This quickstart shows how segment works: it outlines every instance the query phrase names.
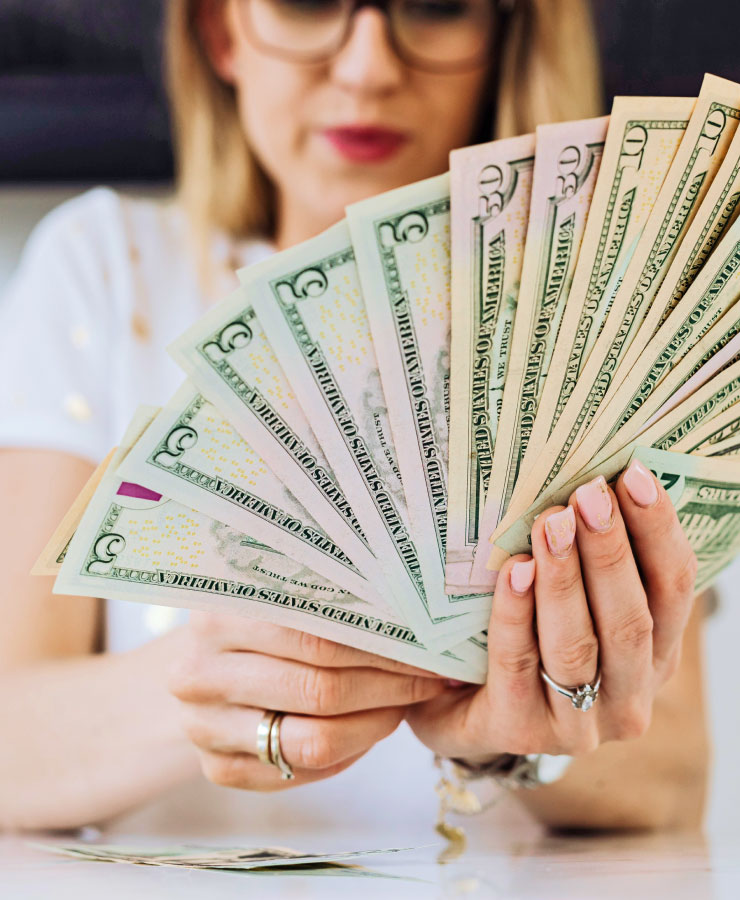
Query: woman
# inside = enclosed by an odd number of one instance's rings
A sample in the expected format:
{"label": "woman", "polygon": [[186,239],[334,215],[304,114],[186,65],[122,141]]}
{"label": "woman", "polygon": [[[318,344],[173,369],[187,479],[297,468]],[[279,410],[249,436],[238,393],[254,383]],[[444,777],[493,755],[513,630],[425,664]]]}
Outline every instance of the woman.
{"label": "woman", "polygon": [[[172,0],[167,45],[179,151],[179,202],[166,206],[130,200],[99,188],[47,216],[31,239],[2,311],[0,420],[3,590],[0,641],[0,717],[9,739],[0,743],[0,823],[13,828],[67,827],[109,819],[202,771],[215,784],[266,792],[328,778],[346,769],[406,719],[427,748],[484,769],[500,752],[566,754],[578,757],[562,779],[518,796],[545,824],[586,828],[694,826],[701,816],[706,766],[698,612],[692,611],[693,557],[663,490],[644,469],[626,472],[613,493],[601,482],[582,488],[569,507],[542,515],[533,532],[533,556],[513,559],[501,574],[492,613],[490,678],[484,688],[455,685],[397,664],[288,630],[218,615],[198,614],[171,631],[166,611],[116,603],[51,597],[49,581],[26,576],[39,550],[100,457],[116,442],[137,401],[163,402],[181,380],[162,348],[233,285],[233,269],[312,236],[337,220],[352,201],[446,170],[449,150],[492,134],[525,132],[541,121],[589,116],[599,112],[592,32],[581,0],[409,0],[355,4],[338,0]],[[280,748],[297,776],[291,783],[256,758],[257,728],[265,710],[284,711]],[[583,685],[602,667],[601,700],[586,714],[546,687],[539,676],[540,662],[561,685]],[[382,777],[410,794],[409,761],[429,766],[430,753],[405,733]],[[318,816],[322,786],[308,820]]]}

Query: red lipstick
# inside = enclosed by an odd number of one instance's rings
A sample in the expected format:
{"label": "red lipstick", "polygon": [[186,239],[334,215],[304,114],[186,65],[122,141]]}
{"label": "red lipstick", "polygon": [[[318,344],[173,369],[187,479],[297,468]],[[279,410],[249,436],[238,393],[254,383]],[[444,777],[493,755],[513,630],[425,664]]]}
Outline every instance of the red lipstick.
{"label": "red lipstick", "polygon": [[407,136],[401,132],[374,126],[345,126],[324,129],[322,133],[342,157],[353,162],[378,162],[389,158],[396,153],[407,140]]}

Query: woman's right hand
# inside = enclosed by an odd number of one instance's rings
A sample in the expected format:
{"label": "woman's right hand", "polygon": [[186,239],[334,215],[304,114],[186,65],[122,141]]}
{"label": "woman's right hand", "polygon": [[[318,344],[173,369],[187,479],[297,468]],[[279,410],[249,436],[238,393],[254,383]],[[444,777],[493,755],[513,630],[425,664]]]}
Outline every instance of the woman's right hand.
{"label": "woman's right hand", "polygon": [[[185,648],[170,675],[170,690],[181,702],[185,731],[197,748],[205,777],[216,784],[251,790],[270,791],[320,780],[343,771],[399,725],[409,705],[435,698],[445,690],[445,681],[439,676],[302,632],[229,614],[193,612],[184,630]],[[280,770],[257,759],[257,728],[266,710],[285,712],[280,731],[281,754],[296,774],[292,781],[282,780]]]}

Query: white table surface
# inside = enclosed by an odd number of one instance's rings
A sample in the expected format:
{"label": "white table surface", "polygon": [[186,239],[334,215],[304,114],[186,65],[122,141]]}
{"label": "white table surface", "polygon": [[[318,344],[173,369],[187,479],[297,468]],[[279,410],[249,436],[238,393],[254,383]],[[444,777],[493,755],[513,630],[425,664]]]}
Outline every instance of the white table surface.
{"label": "white table surface", "polygon": [[[660,835],[580,837],[550,837],[531,829],[524,834],[516,830],[489,835],[473,833],[468,851],[458,860],[442,865],[435,860],[442,846],[419,846],[434,839],[429,831],[409,836],[409,843],[420,848],[408,853],[367,858],[365,866],[387,877],[362,878],[348,875],[265,875],[88,862],[48,855],[27,845],[25,838],[0,837],[0,897],[15,900],[144,900],[149,897],[208,900],[239,898],[384,898],[516,898],[522,900],[689,900],[736,900],[740,895],[740,853],[737,840],[705,839],[698,835]],[[220,845],[266,843],[280,844],[306,851],[388,847],[382,832],[352,835],[327,832],[289,835],[251,834],[219,839]],[[131,839],[136,843],[163,846],[176,841],[175,835]],[[40,840],[55,840],[48,836],[34,837]],[[115,842],[127,843],[119,834]]]}

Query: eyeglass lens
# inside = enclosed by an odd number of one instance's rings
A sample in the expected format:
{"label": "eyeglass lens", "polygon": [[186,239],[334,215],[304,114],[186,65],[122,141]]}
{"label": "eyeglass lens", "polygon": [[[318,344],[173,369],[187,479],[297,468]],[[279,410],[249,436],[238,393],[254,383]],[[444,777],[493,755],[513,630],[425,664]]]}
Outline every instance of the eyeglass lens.
{"label": "eyeglass lens", "polygon": [[[392,41],[398,53],[410,64],[439,69],[482,63],[490,46],[493,17],[492,0],[390,0],[385,6]],[[348,34],[351,18],[356,5],[352,0],[246,0],[245,5],[251,34],[263,48],[300,61],[321,61],[338,51]]]}

